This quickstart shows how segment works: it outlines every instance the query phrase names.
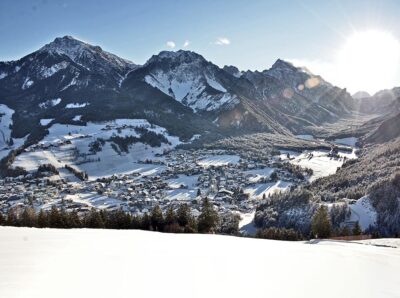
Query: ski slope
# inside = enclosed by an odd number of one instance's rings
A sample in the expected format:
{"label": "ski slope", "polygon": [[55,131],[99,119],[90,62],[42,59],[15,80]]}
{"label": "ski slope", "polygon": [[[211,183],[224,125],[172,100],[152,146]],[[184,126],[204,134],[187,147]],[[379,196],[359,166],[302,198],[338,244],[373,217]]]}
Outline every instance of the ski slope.
{"label": "ski slope", "polygon": [[0,297],[58,298],[71,297],[114,297],[184,297],[305,297],[309,298],[318,297],[352,297],[372,298],[400,297],[400,248],[327,241],[308,243],[265,240],[212,235],[163,234],[153,232],[104,230],[58,230],[0,227]]}

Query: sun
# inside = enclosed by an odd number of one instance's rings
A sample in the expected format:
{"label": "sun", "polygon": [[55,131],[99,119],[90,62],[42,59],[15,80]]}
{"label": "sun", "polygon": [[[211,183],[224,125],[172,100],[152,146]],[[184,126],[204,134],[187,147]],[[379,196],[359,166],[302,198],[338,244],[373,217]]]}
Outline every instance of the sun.
{"label": "sun", "polygon": [[376,30],[370,30],[357,32],[350,36],[339,50],[337,54],[336,73],[340,75],[340,80],[344,86],[348,86],[351,92],[362,91],[373,93],[379,90],[400,85],[400,43],[393,35],[388,32]]}

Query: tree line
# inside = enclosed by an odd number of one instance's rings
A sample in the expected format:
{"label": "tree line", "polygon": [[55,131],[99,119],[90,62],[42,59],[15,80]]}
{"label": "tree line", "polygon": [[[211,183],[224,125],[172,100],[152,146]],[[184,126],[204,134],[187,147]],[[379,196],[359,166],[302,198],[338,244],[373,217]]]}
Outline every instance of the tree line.
{"label": "tree line", "polygon": [[0,213],[0,225],[23,227],[52,228],[68,229],[71,228],[90,228],[113,229],[137,229],[153,231],[177,233],[216,233],[236,235],[239,233],[239,217],[233,214],[218,215],[213,206],[206,197],[202,204],[201,213],[196,217],[192,215],[189,205],[185,204],[180,205],[175,211],[171,206],[164,213],[158,204],[148,213],[141,215],[132,215],[122,210],[109,211],[92,209],[88,212],[81,214],[74,210],[70,211],[52,206],[50,210],[41,209],[38,213],[31,206],[17,212],[11,207],[5,215]]}

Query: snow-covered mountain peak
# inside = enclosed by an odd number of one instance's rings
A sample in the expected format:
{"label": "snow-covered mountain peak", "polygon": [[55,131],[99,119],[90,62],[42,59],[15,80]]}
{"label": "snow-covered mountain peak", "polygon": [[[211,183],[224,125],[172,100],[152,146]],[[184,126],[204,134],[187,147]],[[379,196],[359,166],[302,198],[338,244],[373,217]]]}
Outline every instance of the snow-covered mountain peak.
{"label": "snow-covered mountain peak", "polygon": [[236,77],[236,78],[240,78],[243,74],[237,67],[230,65],[225,65],[223,68],[223,70],[232,75]]}
{"label": "snow-covered mountain peak", "polygon": [[192,63],[199,63],[206,62],[206,60],[201,55],[191,51],[181,50],[177,50],[179,51],[161,51],[158,55],[154,55],[146,62],[145,66],[150,65],[156,63],[161,63],[166,62],[191,64]]}
{"label": "snow-covered mountain peak", "polygon": [[134,63],[128,60],[119,57],[115,55],[105,51],[99,46],[94,46],[92,45],[77,39],[71,36],[67,35],[67,36],[54,38],[55,40],[44,46],[38,52],[44,52],[68,56],[73,62],[80,64],[86,64],[87,62],[100,61],[105,63],[110,64],[118,68],[123,69],[129,67],[134,66]]}
{"label": "snow-covered mountain peak", "polygon": [[272,66],[270,70],[280,69],[283,70],[283,69],[286,70],[297,71],[297,68],[291,63],[281,59],[277,59],[275,63]]}
{"label": "snow-covered mountain peak", "polygon": [[217,66],[206,60],[203,56],[191,51],[180,50],[178,51],[162,51],[158,55],[154,55],[148,60],[144,66],[146,73],[144,77],[145,82],[154,87],[178,101],[196,111],[212,111],[217,110],[225,106],[238,103],[237,97],[229,92],[230,80],[235,79]]}

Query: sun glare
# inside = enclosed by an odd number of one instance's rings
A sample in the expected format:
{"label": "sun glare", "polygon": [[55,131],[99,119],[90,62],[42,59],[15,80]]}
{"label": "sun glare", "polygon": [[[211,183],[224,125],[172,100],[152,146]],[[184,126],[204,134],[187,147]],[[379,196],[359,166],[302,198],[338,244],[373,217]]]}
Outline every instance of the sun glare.
{"label": "sun glare", "polygon": [[373,93],[381,89],[387,88],[396,85],[396,78],[399,71],[400,55],[400,42],[393,36],[387,32],[375,30],[358,32],[349,37],[345,43],[339,51],[337,56],[336,71],[341,76],[340,81],[343,82],[343,85],[351,87],[351,91],[357,91],[364,90]]}

